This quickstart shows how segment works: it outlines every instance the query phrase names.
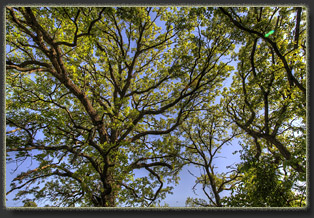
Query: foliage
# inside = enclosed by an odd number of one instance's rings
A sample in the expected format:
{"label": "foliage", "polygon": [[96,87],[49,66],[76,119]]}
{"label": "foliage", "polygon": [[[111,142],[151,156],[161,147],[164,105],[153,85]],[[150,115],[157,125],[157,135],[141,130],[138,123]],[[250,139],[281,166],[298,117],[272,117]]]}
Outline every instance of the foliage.
{"label": "foliage", "polygon": [[37,207],[37,204],[35,202],[31,201],[25,201],[24,204],[23,208],[24,207]]}
{"label": "foliage", "polygon": [[[238,139],[241,146],[241,162],[236,165],[236,178],[227,181],[231,182],[231,194],[218,192],[214,180],[224,181],[225,176],[216,176],[211,162],[216,156],[212,151],[213,145],[203,138],[207,135],[202,132],[188,144],[192,144],[196,147],[199,142],[206,148],[207,154],[200,149],[195,152],[199,160],[204,160],[205,164],[189,159],[189,163],[200,166],[204,171],[196,180],[196,184],[202,184],[206,199],[188,197],[186,206],[198,206],[205,207],[216,206],[239,207],[304,207],[306,199],[305,169],[306,163],[306,72],[306,28],[305,19],[306,13],[304,8],[282,8],[278,7],[268,8],[242,8],[220,8],[214,12],[229,26],[224,30],[232,32],[230,39],[239,46],[232,54],[233,60],[238,63],[236,72],[234,72],[232,83],[230,87],[224,87],[219,108],[225,113],[209,110],[211,115],[216,118],[220,116],[232,125],[223,125],[225,133],[232,132]],[[206,124],[210,118],[201,116],[206,127],[199,128],[205,131],[210,125]],[[210,185],[210,194],[204,189]],[[265,35],[271,30],[275,35]],[[225,136],[221,136],[216,139],[223,140]],[[188,156],[194,156],[191,151]],[[212,181],[208,182],[210,176]]]}
{"label": "foliage", "polygon": [[[18,189],[15,199],[30,202],[50,201],[55,206],[86,206],[105,207],[126,206],[157,207],[167,195],[172,193],[173,185],[179,182],[179,173],[184,165],[194,165],[200,169],[200,175],[196,175],[195,187],[201,186],[206,199],[190,197],[186,202],[187,206],[215,207],[230,206],[299,206],[305,206],[306,140],[306,9],[299,7],[250,7],[216,8],[194,7],[6,7],[6,115],[7,135],[6,142],[7,160],[19,163],[31,158],[38,165],[16,176],[7,195]],[[241,162],[224,170],[217,170],[215,164],[221,149],[238,141],[241,146]],[[274,34],[267,35],[272,29]]]}
{"label": "foliage", "polygon": [[[220,12],[228,18],[231,27],[235,29],[235,39],[242,45],[234,55],[234,59],[238,61],[237,71],[233,77],[233,82],[229,90],[225,89],[223,101],[229,118],[234,122],[234,130],[241,129],[243,133],[242,137],[242,165],[239,169],[242,173],[241,182],[234,191],[234,196],[226,200],[228,206],[274,206],[278,207],[293,206],[305,206],[305,198],[306,144],[306,60],[306,28],[305,19],[306,13],[304,8],[264,8],[220,8]],[[273,29],[275,34],[268,36],[264,34]],[[239,38],[240,33],[243,37]]]}
{"label": "foliage", "polygon": [[[260,140],[265,140],[269,150],[276,149],[284,159],[288,161],[295,170],[304,175],[305,171],[305,155],[306,105],[305,80],[306,76],[305,71],[305,49],[298,45],[303,45],[306,39],[304,22],[301,22],[301,16],[295,22],[291,13],[298,12],[303,8],[292,9],[276,8],[259,8],[261,9],[252,8],[236,19],[232,17],[228,10],[221,8],[222,12],[228,15],[233,23],[242,32],[250,34],[240,40],[243,45],[233,57],[239,60],[237,69],[230,89],[224,93],[225,98],[223,100],[228,113],[230,117],[238,127],[240,127],[246,134],[255,139],[258,153],[264,148],[258,146]],[[271,29],[275,30],[275,34],[268,37],[263,36],[267,29]],[[257,23],[254,27],[250,27],[248,22],[256,19]],[[292,38],[290,33],[297,26],[298,28]],[[263,20],[265,15],[271,16],[267,22]],[[242,8],[236,9],[235,13],[241,13]],[[242,20],[241,23],[236,20]],[[301,141],[295,138],[303,139]],[[297,67],[295,63],[299,63]]]}
{"label": "foliage", "polygon": [[[19,192],[16,196],[21,197],[33,194],[37,200],[46,199],[56,202],[56,206],[114,206],[118,205],[137,206],[152,206],[171,191],[171,186],[165,187],[165,183],[178,181],[177,175],[182,164],[176,157],[181,148],[174,145],[174,139],[169,135],[188,115],[190,110],[201,100],[201,96],[209,96],[227,74],[229,67],[219,60],[228,50],[231,45],[217,31],[216,23],[208,27],[206,35],[212,37],[204,38],[196,16],[185,19],[191,9],[187,8],[123,8],[63,8],[55,7],[17,8],[7,7],[7,14],[7,115],[7,126],[15,129],[7,133],[7,152],[18,158],[31,157],[40,163],[37,168],[24,172],[17,176],[11,185],[11,191],[30,185],[36,186]],[[137,169],[147,170],[148,176],[134,177]],[[42,182],[46,184],[42,187],[38,186]],[[150,135],[158,136],[153,140]],[[168,134],[165,138],[157,137]]]}
{"label": "foliage", "polygon": [[305,206],[305,184],[301,184],[298,188],[297,175],[294,171],[291,173],[282,166],[279,162],[279,160],[268,155],[262,155],[258,161],[250,151],[244,149],[241,153],[241,157],[244,162],[238,165],[239,172],[241,173],[241,178],[232,191],[231,195],[223,198],[224,205],[231,207],[301,207]]}

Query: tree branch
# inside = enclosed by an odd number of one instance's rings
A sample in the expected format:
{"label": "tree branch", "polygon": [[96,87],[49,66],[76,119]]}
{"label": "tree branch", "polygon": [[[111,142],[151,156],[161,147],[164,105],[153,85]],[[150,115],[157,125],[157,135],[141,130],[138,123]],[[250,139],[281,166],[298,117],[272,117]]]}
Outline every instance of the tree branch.
{"label": "tree branch", "polygon": [[303,86],[293,75],[291,69],[288,64],[286,59],[285,58],[281,53],[278,48],[277,44],[268,37],[265,37],[264,34],[248,28],[243,25],[237,21],[232,18],[232,17],[224,8],[220,7],[218,8],[226,15],[227,15],[234,25],[240,29],[252,34],[254,34],[258,36],[270,44],[273,48],[278,57],[280,58],[286,70],[287,76],[290,86],[293,86],[293,84],[297,84],[295,85],[305,94],[306,94],[306,90]]}

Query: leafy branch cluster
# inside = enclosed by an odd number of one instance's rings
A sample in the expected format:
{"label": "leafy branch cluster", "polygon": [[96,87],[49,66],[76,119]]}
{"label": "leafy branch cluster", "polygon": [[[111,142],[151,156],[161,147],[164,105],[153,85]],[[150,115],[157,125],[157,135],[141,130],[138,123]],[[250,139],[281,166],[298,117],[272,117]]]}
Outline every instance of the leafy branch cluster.
{"label": "leafy branch cluster", "polygon": [[[6,81],[7,85],[6,106],[7,137],[6,141],[7,161],[20,164],[29,159],[34,160],[39,166],[15,176],[6,195],[18,190],[15,199],[25,198],[24,203],[31,206],[42,200],[55,202],[55,206],[90,206],[101,207],[130,206],[156,207],[173,189],[172,184],[179,182],[179,173],[184,165],[193,165],[200,168],[200,175],[196,175],[194,190],[200,185],[207,199],[188,198],[186,204],[190,206],[303,206],[305,201],[306,145],[306,36],[305,9],[273,7],[260,8],[152,7],[74,7],[6,7]],[[228,171],[219,172],[214,163],[222,149],[233,144],[236,138],[242,145],[241,157],[242,161]],[[230,86],[222,87],[230,79],[232,74],[233,78]],[[264,35],[274,29],[274,34],[268,37]],[[230,62],[237,63],[236,72]],[[282,197],[270,198],[274,193]],[[138,171],[146,173],[140,177]]]}

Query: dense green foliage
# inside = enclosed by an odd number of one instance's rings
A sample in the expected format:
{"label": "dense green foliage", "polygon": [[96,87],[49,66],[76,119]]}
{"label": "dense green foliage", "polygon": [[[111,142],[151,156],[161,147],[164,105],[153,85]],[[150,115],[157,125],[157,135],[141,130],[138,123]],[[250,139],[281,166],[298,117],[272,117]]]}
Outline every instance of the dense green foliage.
{"label": "dense green foliage", "polygon": [[[194,206],[236,206],[241,207],[252,206],[257,207],[270,206],[274,207],[295,206],[304,206],[306,193],[305,179],[306,163],[306,73],[306,29],[304,8],[296,8],[220,8],[216,13],[225,15],[224,19],[233,33],[232,38],[239,46],[239,50],[234,52],[232,56],[237,63],[237,70],[234,74],[231,86],[224,88],[219,108],[224,110],[225,119],[232,124],[232,132],[239,137],[242,148],[241,153],[242,163],[238,164],[236,172],[238,178],[226,179],[225,173],[216,179],[217,171],[205,172],[202,185],[210,189],[211,196],[202,188],[209,200],[188,198],[187,205]],[[224,190],[231,190],[231,195],[221,198],[215,182],[206,183],[206,178],[214,177],[217,181],[227,181],[230,185]],[[213,154],[206,155],[207,161],[214,159]],[[213,169],[214,165],[209,164],[201,167]],[[218,135],[216,141],[229,138]],[[205,143],[206,147],[213,149],[210,142]],[[274,30],[274,34],[265,36],[270,30]],[[213,116],[219,117],[216,111]],[[203,159],[204,155],[198,151]],[[222,126],[227,128],[227,123]],[[219,149],[219,144],[214,147]]]}
{"label": "dense green foliage", "polygon": [[[56,206],[93,206],[97,207],[132,206],[160,206],[160,203],[179,181],[179,173],[184,165],[193,165],[201,169],[201,174],[196,176],[195,186],[201,186],[206,199],[190,197],[186,202],[186,206],[223,207],[301,207],[306,205],[306,15],[305,8],[283,7],[248,8],[162,7],[116,7],[95,8],[87,7],[6,7],[6,88],[7,162],[34,159],[39,165],[17,176],[12,182],[8,194],[19,189],[15,199],[25,198],[25,206],[31,206],[42,200],[50,200]],[[216,169],[215,162],[223,148],[237,142],[241,144],[241,162],[222,171]]]}
{"label": "dense green foliage", "polygon": [[31,201],[25,201],[24,206],[25,207],[37,207],[37,204],[35,202]]}

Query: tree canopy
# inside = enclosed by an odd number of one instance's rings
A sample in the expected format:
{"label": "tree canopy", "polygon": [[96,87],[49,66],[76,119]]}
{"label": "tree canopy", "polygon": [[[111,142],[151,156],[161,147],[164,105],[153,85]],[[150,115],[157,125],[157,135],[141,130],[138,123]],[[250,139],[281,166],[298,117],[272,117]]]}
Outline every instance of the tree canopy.
{"label": "tree canopy", "polygon": [[[306,9],[301,7],[235,7],[231,8],[207,7],[6,7],[6,116],[7,136],[6,141],[7,163],[24,160],[28,158],[35,159],[38,165],[16,176],[10,185],[7,195],[18,189],[16,200],[24,198],[25,206],[37,205],[40,201],[50,200],[54,206],[107,207],[126,206],[157,207],[180,181],[179,174],[183,166],[193,165],[201,169],[201,174],[196,176],[195,187],[201,185],[207,199],[188,198],[185,205],[206,207],[287,206],[302,207],[306,204]],[[213,161],[224,146],[231,146],[236,140],[241,146],[241,162],[221,172],[217,171]]]}

